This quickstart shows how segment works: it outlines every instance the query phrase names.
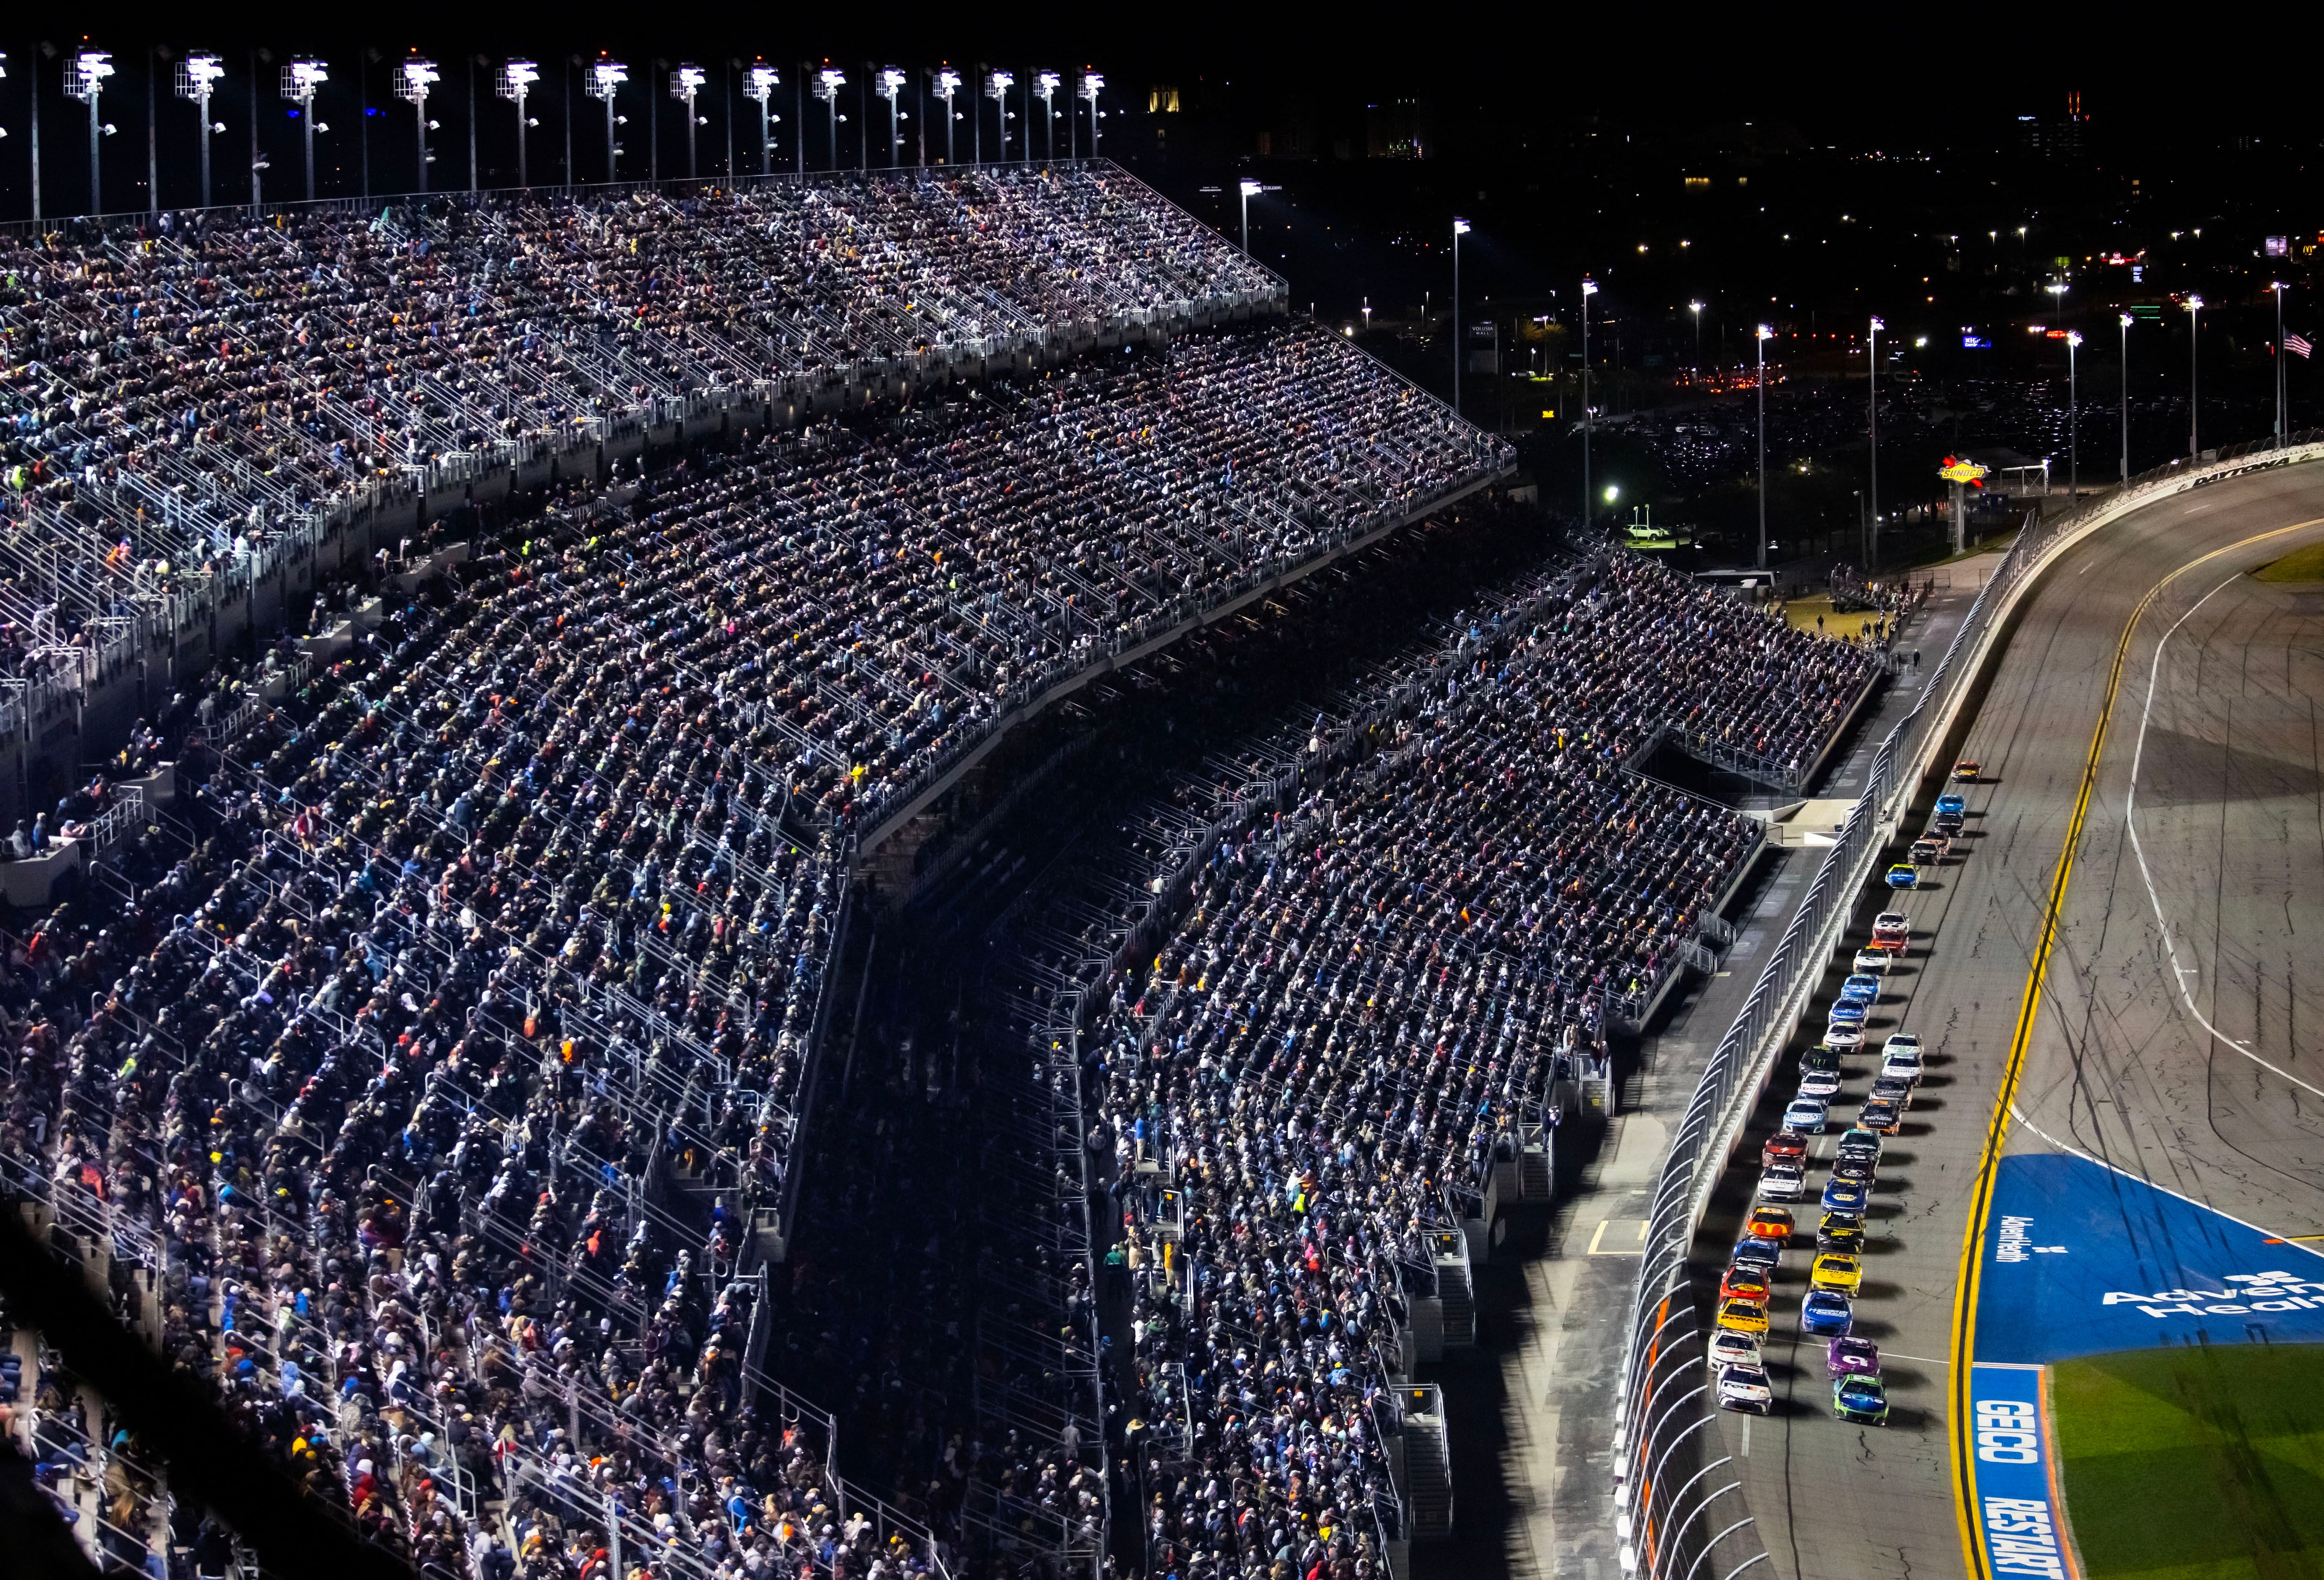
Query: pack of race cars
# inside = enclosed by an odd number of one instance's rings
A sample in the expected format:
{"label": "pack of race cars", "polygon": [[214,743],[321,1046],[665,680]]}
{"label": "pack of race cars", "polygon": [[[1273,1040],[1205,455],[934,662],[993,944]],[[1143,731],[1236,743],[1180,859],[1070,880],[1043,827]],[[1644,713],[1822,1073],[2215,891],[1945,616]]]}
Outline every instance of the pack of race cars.
{"label": "pack of race cars", "polygon": [[[1842,1093],[1845,1058],[1866,1050],[1865,1027],[1888,971],[1909,947],[1910,922],[1902,913],[1886,910],[1875,919],[1870,939],[1855,950],[1820,1044],[1801,1056],[1798,1091],[1784,1110],[1781,1128],[1762,1145],[1762,1171],[1749,1215],[1721,1281],[1709,1357],[1721,1409],[1766,1415],[1775,1406],[1760,1342],[1769,1329],[1775,1276],[1784,1252],[1803,1230],[1794,1211],[1810,1197],[1811,1141],[1829,1132],[1831,1102]],[[1886,1137],[1897,1133],[1924,1070],[1918,1035],[1899,1031],[1885,1039],[1854,1124],[1840,1137],[1815,1204],[1814,1248],[1797,1320],[1801,1335],[1825,1339],[1832,1414],[1840,1420],[1883,1425],[1889,1410],[1877,1344],[1853,1334],[1853,1301],[1862,1284],[1866,1215]],[[1890,888],[1917,888],[1919,869],[1946,856],[1966,818],[1964,797],[1950,790],[1940,798],[1929,830],[1911,846],[1911,860],[1888,869]],[[1956,782],[1975,781],[1979,765],[1966,759],[1951,773]]]}

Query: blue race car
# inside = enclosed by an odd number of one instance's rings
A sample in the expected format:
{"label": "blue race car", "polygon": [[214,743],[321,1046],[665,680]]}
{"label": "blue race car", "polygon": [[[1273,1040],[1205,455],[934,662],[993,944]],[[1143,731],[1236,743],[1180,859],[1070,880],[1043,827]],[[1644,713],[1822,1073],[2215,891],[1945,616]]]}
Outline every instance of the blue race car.
{"label": "blue race car", "polygon": [[1885,876],[1886,883],[1893,890],[1907,890],[1918,888],[1918,869],[1910,863],[1895,864],[1887,868]]}
{"label": "blue race car", "polygon": [[1869,1005],[1877,1002],[1880,992],[1880,982],[1877,976],[1867,973],[1851,975],[1843,983],[1840,991],[1840,1002],[1853,1003]]}
{"label": "blue race car", "polygon": [[1966,806],[1965,798],[1956,793],[1948,793],[1940,797],[1936,803],[1936,813],[1941,816],[1964,814]]}
{"label": "blue race car", "polygon": [[1861,1002],[1842,999],[1833,1003],[1828,1011],[1828,1024],[1842,1024],[1860,1027],[1868,1016],[1868,1005]]}
{"label": "blue race car", "polygon": [[1838,1178],[1828,1179],[1821,1196],[1821,1207],[1826,1212],[1864,1213],[1868,1203],[1868,1192],[1865,1185]]}
{"label": "blue race car", "polygon": [[1805,1135],[1820,1135],[1826,1131],[1829,1122],[1829,1104],[1821,1098],[1803,1095],[1798,1096],[1787,1106],[1783,1118],[1783,1128]]}
{"label": "blue race car", "polygon": [[1730,1264],[1738,1266],[1755,1266],[1772,1270],[1781,1261],[1782,1247],[1777,1241],[1747,1234],[1736,1243],[1730,1257]]}
{"label": "blue race car", "polygon": [[1848,1297],[1833,1290],[1820,1289],[1810,1291],[1802,1307],[1800,1324],[1803,1334],[1823,1337],[1842,1337],[1849,1334],[1852,1326],[1852,1306]]}

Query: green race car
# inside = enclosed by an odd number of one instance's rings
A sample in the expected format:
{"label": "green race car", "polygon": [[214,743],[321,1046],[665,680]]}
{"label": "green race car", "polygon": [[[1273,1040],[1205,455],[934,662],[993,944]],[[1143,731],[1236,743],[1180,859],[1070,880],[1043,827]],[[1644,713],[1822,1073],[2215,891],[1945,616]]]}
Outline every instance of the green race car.
{"label": "green race car", "polygon": [[1884,1426],[1889,1410],[1884,1383],[1877,1374],[1848,1374],[1836,1379],[1833,1385],[1833,1414],[1837,1419]]}

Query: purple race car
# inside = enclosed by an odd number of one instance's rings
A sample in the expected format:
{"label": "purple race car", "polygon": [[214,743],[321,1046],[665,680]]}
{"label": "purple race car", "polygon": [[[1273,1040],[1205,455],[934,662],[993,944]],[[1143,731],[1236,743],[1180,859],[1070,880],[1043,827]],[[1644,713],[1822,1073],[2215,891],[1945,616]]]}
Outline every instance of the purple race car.
{"label": "purple race car", "polygon": [[1858,1374],[1877,1376],[1880,1370],[1877,1344],[1868,1339],[1845,1336],[1833,1339],[1827,1349],[1827,1373],[1834,1377]]}

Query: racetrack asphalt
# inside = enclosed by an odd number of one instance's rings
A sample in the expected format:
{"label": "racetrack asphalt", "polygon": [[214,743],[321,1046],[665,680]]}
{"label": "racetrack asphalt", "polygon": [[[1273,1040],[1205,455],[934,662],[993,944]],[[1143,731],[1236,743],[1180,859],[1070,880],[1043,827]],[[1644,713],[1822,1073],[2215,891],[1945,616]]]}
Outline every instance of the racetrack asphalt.
{"label": "racetrack asphalt", "polygon": [[[1964,1278],[1997,1265],[1996,1189],[2016,1189],[2012,1262],[2024,1262],[2029,1238],[2093,1305],[2086,1325],[2062,1302],[1993,1306],[1974,1351],[1988,1358],[2038,1309],[2044,1356],[2143,1342],[2264,1338],[2239,1306],[2146,1313],[2130,1296],[2235,1292],[2219,1279],[2323,1270],[2324,1228],[2324,970],[2311,955],[2324,924],[2324,587],[2258,583],[2246,573],[2324,534],[2324,467],[2307,465],[2235,478],[2164,500],[2110,524],[2063,556],[2027,596],[1960,747],[1982,764],[1956,854],[1910,894],[1868,893],[1849,946],[1868,936],[1870,915],[1891,903],[1913,919],[1911,951],[1889,979],[1834,1110],[1834,1134],[1852,1117],[1886,1034],[1917,1031],[1929,1069],[1899,1134],[1890,1138],[1874,1192],[1857,1330],[1882,1346],[1893,1410],[1885,1428],[1832,1420],[1821,1342],[1795,1336],[1816,1214],[1811,1198],[1779,1280],[1766,1347],[1779,1400],[1769,1418],[1722,1416],[1716,1426],[1775,1574],[1790,1580],[1927,1579],[1968,1573],[1948,1401]],[[1695,1246],[1696,1295],[1708,1300],[1750,1197],[1759,1141],[1775,1129],[1797,1069],[1786,1059]],[[2023,1203],[2043,1200],[2040,1169],[2013,1165],[1978,1186],[1992,1120],[2011,1074],[2014,1116],[1998,1132],[1998,1156],[2083,1155],[2097,1205],[2051,1224]],[[2218,1251],[2158,1242],[2149,1186],[2230,1219]],[[2034,1013],[2019,1021],[2067,834],[2079,830]],[[1963,1260],[1972,1211],[1983,1221],[1976,1261]],[[1931,790],[1906,821],[1908,836],[1925,819]]]}

